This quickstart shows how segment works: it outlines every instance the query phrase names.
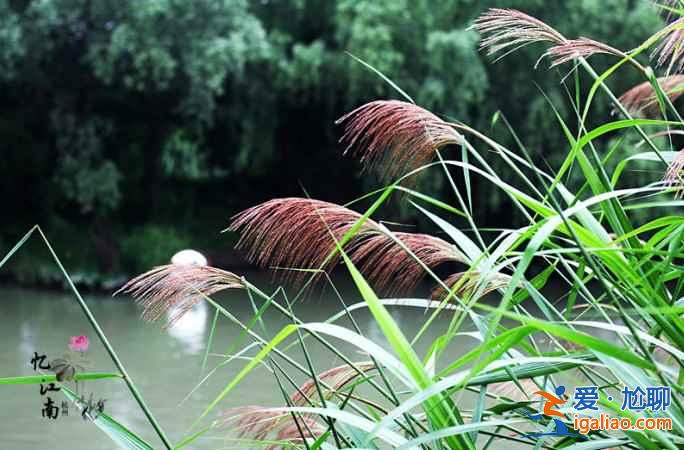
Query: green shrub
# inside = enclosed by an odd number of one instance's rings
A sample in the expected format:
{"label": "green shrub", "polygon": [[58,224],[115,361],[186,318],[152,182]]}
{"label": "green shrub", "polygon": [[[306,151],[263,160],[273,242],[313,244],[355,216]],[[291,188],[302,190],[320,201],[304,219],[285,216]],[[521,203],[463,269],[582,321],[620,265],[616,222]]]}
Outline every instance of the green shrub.
{"label": "green shrub", "polygon": [[170,227],[152,224],[138,227],[132,230],[121,239],[121,246],[123,270],[128,273],[136,273],[146,270],[154,266],[168,263],[174,253],[191,246],[191,240],[188,235]]}

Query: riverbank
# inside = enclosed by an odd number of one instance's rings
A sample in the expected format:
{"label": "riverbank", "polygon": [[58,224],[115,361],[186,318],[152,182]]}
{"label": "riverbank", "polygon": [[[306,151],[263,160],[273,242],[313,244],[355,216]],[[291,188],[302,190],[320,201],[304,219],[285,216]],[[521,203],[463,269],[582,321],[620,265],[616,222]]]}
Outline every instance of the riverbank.
{"label": "riverbank", "polygon": [[[245,260],[243,252],[233,249],[235,240],[230,234],[220,235],[220,239],[206,234],[193,237],[188,233],[175,233],[165,239],[161,236],[167,230],[163,227],[155,226],[132,232],[119,241],[115,264],[104,264],[98,256],[94,245],[87,235],[67,235],[56,233],[46,233],[56,254],[67,271],[72,282],[81,289],[99,292],[111,292],[119,287],[132,277],[155,266],[169,263],[172,256],[178,251],[189,248],[195,249],[206,256],[210,265],[227,270],[241,273],[255,269]],[[38,234],[33,234],[0,268],[0,284],[19,286],[52,289],[62,289],[68,287],[68,282],[43,241]],[[12,243],[6,238],[0,241],[0,260],[9,253],[22,235],[18,236]]]}

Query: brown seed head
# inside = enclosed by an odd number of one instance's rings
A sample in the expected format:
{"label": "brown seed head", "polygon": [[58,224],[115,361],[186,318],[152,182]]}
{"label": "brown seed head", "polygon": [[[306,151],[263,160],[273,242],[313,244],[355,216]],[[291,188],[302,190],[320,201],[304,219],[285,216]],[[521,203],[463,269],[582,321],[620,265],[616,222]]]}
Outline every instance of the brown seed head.
{"label": "brown seed head", "polygon": [[530,400],[530,395],[539,389],[532,379],[523,379],[518,381],[522,389],[512,381],[493,383],[488,386],[488,391],[494,395],[507,398],[511,400],[520,402]]}
{"label": "brown seed head", "polygon": [[[646,81],[635,86],[620,96],[619,101],[630,113],[641,115],[647,117],[657,117],[660,113],[659,105],[656,94],[650,82]],[[657,80],[662,90],[672,102],[684,93],[684,75],[672,75],[658,78]]]}
{"label": "brown seed head", "polygon": [[663,180],[666,185],[676,187],[678,188],[677,197],[684,197],[684,149],[681,149],[668,166]]}
{"label": "brown seed head", "polygon": [[272,440],[282,441],[282,444],[272,444],[268,449],[289,448],[294,444],[302,442],[302,434],[308,438],[316,438],[325,432],[326,428],[317,422],[313,417],[306,415],[299,416],[295,419],[290,412],[283,408],[249,405],[228,409],[221,414],[221,418],[214,422],[213,426],[217,428],[231,428],[239,437],[257,441]]}
{"label": "brown seed head", "polygon": [[[339,258],[335,257],[328,260],[328,255],[335,249],[336,245],[362,216],[353,210],[331,203],[303,198],[283,198],[271,200],[248,209],[234,216],[229,227],[230,231],[238,231],[242,234],[236,247],[248,250],[247,256],[250,261],[262,267],[294,268],[331,270]],[[361,239],[366,235],[377,230],[378,225],[368,218],[353,239]],[[286,271],[282,278],[299,284],[306,276],[305,272]]]}
{"label": "brown seed head", "polygon": [[277,408],[272,408],[255,405],[248,405],[228,409],[222,412],[221,417],[214,423],[214,427],[220,428],[229,427],[234,430],[239,437],[248,437],[257,440],[262,440],[267,438],[272,431],[276,429],[283,420],[288,414],[283,412]]}
{"label": "brown seed head", "polygon": [[432,161],[437,150],[449,144],[461,144],[462,136],[448,124],[432,113],[411,103],[391,100],[389,101],[375,101],[361,106],[337,120],[337,124],[344,124],[345,131],[340,141],[346,145],[345,154],[351,150],[352,154],[360,157],[361,162],[369,169],[379,169],[384,180],[391,180]]}
{"label": "brown seed head", "polygon": [[[273,199],[235,215],[228,229],[242,232],[237,247],[246,249],[249,260],[263,267],[270,267],[331,270],[339,257],[329,258],[336,245],[363,215],[335,204],[315,200],[298,198]],[[345,250],[353,261],[378,290],[396,294],[402,294],[414,289],[425,273],[423,267],[400,245],[384,232],[383,227],[371,220],[366,220],[355,236],[347,242]],[[427,267],[432,268],[446,262],[456,262],[467,263],[467,259],[456,247],[441,239],[430,235],[398,232],[393,235]],[[303,280],[306,273],[291,271],[283,277],[298,284]]]}
{"label": "brown seed head", "polygon": [[684,26],[684,18],[680,18],[667,26],[670,31],[666,32],[661,41],[651,54],[651,59],[655,59],[657,67],[668,67],[668,73],[680,73],[684,67],[684,29],[680,27]]}
{"label": "brown seed head", "polygon": [[667,8],[673,8],[677,6],[677,4],[681,0],[651,0],[653,4],[659,7],[666,7],[661,9],[665,20],[669,22],[673,16],[673,12]]}
{"label": "brown seed head", "polygon": [[[414,289],[425,274],[423,267],[407,252],[398,244],[387,235],[382,234],[369,237],[351,250],[351,259],[360,265],[361,270],[379,291],[385,292],[390,295],[404,294]],[[428,267],[432,269],[443,263],[450,262],[458,262],[467,264],[467,258],[453,245],[439,238],[430,235],[398,232],[394,234],[414,255]]]}
{"label": "brown seed head", "polygon": [[142,318],[149,321],[157,321],[168,312],[173,312],[166,327],[170,327],[194,306],[205,297],[226,289],[242,289],[244,285],[240,277],[232,273],[208,266],[170,264],[156,267],[132,279],[128,282],[114,294],[123,293],[130,294],[143,308]]}
{"label": "brown seed head", "polygon": [[509,9],[492,8],[477,18],[472,27],[486,37],[481,40],[480,48],[487,51],[488,56],[505,50],[503,56],[528,44],[536,42],[550,42],[556,44],[562,44],[567,40],[559,32],[540,20],[517,10]]}
{"label": "brown seed head", "polygon": [[[292,448],[292,444],[303,444],[302,434],[306,439],[316,439],[324,433],[328,429],[310,417],[305,417],[301,418],[298,418],[296,423],[294,419],[290,420],[288,425],[280,427],[276,435],[276,440],[291,444],[286,447],[288,448]],[[268,447],[269,450],[285,449],[283,445],[274,444],[274,445]]]}
{"label": "brown seed head", "polygon": [[[461,283],[455,294],[459,298],[464,296],[473,295],[481,282],[480,277],[480,272],[476,271],[460,272],[452,274],[443,281],[445,285],[451,288],[460,283]],[[485,285],[479,294],[478,298],[483,296],[500,288],[506,287],[510,281],[510,276],[503,274],[493,274],[489,280],[487,280]],[[433,300],[440,301],[444,299],[448,294],[440,284],[432,292],[431,296]],[[466,277],[465,281],[462,277]]]}
{"label": "brown seed head", "polygon": [[[358,371],[348,365],[341,365],[343,366],[334,367],[323,372],[318,375],[319,384],[326,385],[330,388],[324,388],[324,395],[326,399],[330,399],[333,395],[347,384],[360,376]],[[314,401],[318,398],[314,379],[309,379],[300,386],[298,390],[293,393],[290,398],[293,405],[300,406],[309,406],[309,400]],[[362,373],[375,369],[375,364],[371,362],[363,362],[355,364]]]}
{"label": "brown seed head", "polygon": [[567,41],[549,48],[543,56],[548,56],[552,61],[551,68],[571,61],[576,58],[583,57],[585,58],[597,54],[610,54],[622,58],[626,57],[625,53],[607,44],[584,37]]}

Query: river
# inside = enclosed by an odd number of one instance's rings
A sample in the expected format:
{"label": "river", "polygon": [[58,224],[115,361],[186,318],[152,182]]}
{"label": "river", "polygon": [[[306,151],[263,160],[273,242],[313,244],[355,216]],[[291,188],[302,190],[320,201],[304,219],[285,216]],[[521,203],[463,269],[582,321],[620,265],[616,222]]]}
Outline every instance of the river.
{"label": "river", "polygon": [[[175,326],[166,332],[159,323],[149,323],[140,319],[140,308],[129,298],[100,295],[84,295],[88,305],[158,421],[174,443],[186,436],[190,426],[207,405],[246,364],[245,360],[235,360],[223,367],[193,394],[187,397],[200,380],[202,362],[213,318],[213,307],[204,303],[196,307]],[[0,343],[0,377],[34,375],[31,359],[35,351],[53,359],[65,353],[70,336],[87,335],[90,339],[87,369],[91,371],[116,371],[112,363],[71,293],[6,287],[0,290]],[[81,419],[74,405],[69,404],[68,416],[61,416],[54,420],[42,417],[41,411],[48,396],[61,408],[63,393],[49,392],[41,396],[39,385],[0,385],[0,449],[36,449],[57,448],[73,450],[113,449],[117,446],[94,425]],[[146,439],[156,448],[163,447],[122,380],[107,379],[80,383],[80,393],[93,393],[95,399],[105,398],[105,412]],[[220,403],[218,410],[241,405],[283,406],[283,399],[273,375],[260,366]],[[340,302],[329,288],[324,294],[316,295],[293,307],[303,321],[321,321],[341,310]],[[221,354],[227,352],[240,336],[240,327],[221,317],[215,334],[212,352]],[[413,336],[426,318],[422,309],[393,307],[389,310],[407,336]],[[246,324],[251,315],[251,305],[243,291],[216,296],[224,307]],[[342,364],[340,360],[312,339],[306,343],[317,372]],[[197,449],[237,448],[236,444],[223,441],[228,433],[216,431],[198,440],[191,447]],[[358,310],[353,314],[365,335],[375,342],[386,345],[367,310]],[[288,323],[282,314],[272,310],[262,318],[268,336],[272,336]],[[421,352],[448,325],[449,315],[443,314],[416,348]],[[361,301],[351,285],[342,281],[342,293],[348,305]],[[352,360],[361,361],[369,359],[357,347],[339,345]],[[446,355],[447,359],[457,357],[474,342],[464,340]],[[297,361],[304,362],[299,346],[287,350]],[[269,286],[268,279],[258,273],[253,278],[258,286]],[[213,367],[224,358],[211,355],[207,367]],[[296,380],[299,384],[306,378],[297,374]]]}

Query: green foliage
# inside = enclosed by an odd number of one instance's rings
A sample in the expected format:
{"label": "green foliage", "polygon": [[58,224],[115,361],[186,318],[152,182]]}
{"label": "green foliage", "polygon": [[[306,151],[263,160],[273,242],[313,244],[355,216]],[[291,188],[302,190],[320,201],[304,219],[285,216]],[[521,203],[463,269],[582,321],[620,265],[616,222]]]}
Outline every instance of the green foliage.
{"label": "green foliage", "polygon": [[99,215],[103,215],[115,209],[118,205],[121,196],[119,186],[121,175],[116,166],[112,161],[103,157],[103,141],[111,131],[111,123],[96,116],[92,116],[84,120],[80,121],[72,114],[57,109],[52,115],[53,127],[57,135],[56,146],[60,154],[54,176],[56,184],[60,187],[65,197],[78,205],[83,213],[93,212]]}
{"label": "green foliage", "polygon": [[[74,225],[56,217],[47,221],[44,228],[49,235],[59,237],[54,244],[56,252],[60,254],[62,259],[67,266],[72,269],[72,279],[80,285],[90,289],[103,288],[107,289],[121,282],[121,275],[114,273],[99,273],[97,269],[98,261],[88,235],[81,232],[82,225]],[[60,287],[67,287],[63,276],[45,248],[36,240],[31,240],[24,245],[22,251],[18,253],[4,269],[13,279],[24,285],[40,285]],[[3,250],[8,248],[3,246]]]}
{"label": "green foliage", "polygon": [[3,68],[0,72],[0,80],[12,79],[17,76],[17,66],[20,59],[24,56],[25,50],[22,40],[22,35],[23,31],[19,22],[19,18],[10,7],[8,0],[0,0],[0,66]]}
{"label": "green foliage", "polygon": [[[425,52],[431,56],[427,61],[427,75],[419,91],[418,103],[429,105],[431,109],[455,118],[470,117],[469,111],[475,106],[485,101],[487,90],[489,86],[487,72],[477,50],[478,34],[472,31],[458,30],[436,31],[428,33]],[[454,61],[459,61],[455,66]]]}
{"label": "green foliage", "polygon": [[[321,270],[339,252],[364,301],[350,306],[340,297],[344,309],[324,322],[303,323],[293,311],[294,302],[280,288],[270,295],[246,283],[252,303],[257,296],[265,308],[274,306],[292,321],[269,340],[250,329],[263,311],[259,309],[249,326],[239,322],[224,308],[204,296],[213,307],[253,336],[260,350],[209,404],[198,420],[202,420],[259,365],[275,355],[290,363],[294,371],[308,371],[279,351],[295,331],[304,357],[309,361],[303,335],[322,343],[332,354],[344,360],[343,351],[326,341],[331,336],[368,354],[385,382],[388,375],[402,387],[375,384],[367,378],[340,389],[326,386],[330,372],[316,374],[309,363],[310,379],[304,384],[311,395],[302,406],[291,399],[302,397],[301,386],[278,412],[296,414],[316,415],[322,425],[314,445],[329,449],[346,448],[475,449],[481,433],[487,432],[485,448],[502,448],[515,442],[522,448],[602,449],[627,446],[642,449],[679,449],[684,441],[680,400],[684,330],[681,301],[684,216],[667,214],[672,206],[683,206],[671,196],[682,190],[681,180],[675,180],[677,191],[656,183],[672,161],[682,157],[669,140],[649,138],[643,129],[669,130],[684,126],[680,121],[634,119],[627,111],[621,119],[612,121],[604,108],[591,109],[591,101],[579,82],[566,100],[553,93],[532,105],[532,118],[544,119],[544,106],[568,152],[560,152],[548,167],[534,160],[524,133],[513,150],[489,138],[482,149],[470,143],[482,136],[479,129],[463,125],[462,158],[448,158],[418,171],[442,175],[462,170],[465,190],[452,184],[452,199],[471,193],[473,177],[485,179],[489,189],[509,198],[526,221],[522,226],[513,225],[512,215],[489,234],[477,225],[472,212],[463,213],[441,200],[402,187],[403,178],[366,196],[375,199],[371,207],[354,218],[342,236],[335,235],[336,249],[312,249],[302,260],[325,262],[304,269]],[[464,290],[460,281],[450,287],[418,256],[387,226],[380,230],[450,293],[441,302],[418,299],[379,299],[368,281],[344,251],[359,248],[353,237],[391,194],[400,189],[416,199],[409,204],[425,214],[466,258],[467,273],[475,277],[474,285]],[[567,384],[567,379],[576,386],[597,386],[597,409],[614,417],[670,419],[672,429],[590,433],[586,435],[554,436],[549,423],[535,423],[533,392]],[[298,255],[299,247],[290,245],[288,231],[273,226],[272,202],[266,214],[250,212],[251,251],[284,261],[283,255]],[[664,411],[628,411],[613,402],[622,387],[666,386],[673,392],[672,404]],[[366,143],[387,142],[393,127],[375,126],[375,120],[394,120],[396,124],[419,122],[422,113],[409,104],[405,116],[384,115],[375,104],[370,117],[359,118]],[[384,305],[435,309],[412,341],[398,327]],[[368,308],[392,351],[370,342],[352,319],[353,330],[332,323],[360,308]],[[374,250],[372,267],[365,267],[369,280],[400,275],[389,270],[377,276],[387,266],[403,267],[390,243]],[[593,88],[601,87],[617,108],[622,107],[606,83],[620,80],[624,71],[599,74],[582,58],[577,58],[578,68],[594,79]],[[439,314],[449,314],[449,328],[429,346],[421,359],[414,347]],[[252,405],[230,411],[244,424],[252,412],[252,426],[273,408],[257,409]],[[446,347],[461,347],[466,336],[476,339],[474,348],[455,361],[443,359]],[[499,305],[478,301],[497,276],[508,281],[493,290]],[[453,213],[465,214],[472,227],[463,232],[442,216],[457,220]],[[576,123],[564,120],[559,103],[584,114]],[[249,432],[255,442],[266,444],[270,428]],[[273,371],[280,387],[292,378],[287,371]],[[627,180],[621,176],[628,171],[648,167],[649,171]],[[475,408],[463,400],[469,389],[479,396]],[[561,288],[543,290],[552,272]],[[388,406],[369,406],[368,399],[384,396]],[[546,268],[537,276],[529,278],[533,261]],[[302,204],[283,199],[275,201],[285,210]],[[491,124],[513,134],[509,123],[495,120]],[[304,238],[316,235],[309,224],[298,234]],[[356,390],[362,384],[375,392],[367,398]],[[345,359],[345,365],[331,370],[355,370],[355,364]],[[419,131],[412,138],[431,142],[431,136]],[[470,209],[487,208],[487,203],[473,202]],[[554,422],[564,421],[572,433],[572,421],[562,417]],[[546,432],[536,435],[524,434],[529,428]],[[440,209],[439,216],[417,204]],[[647,144],[653,151],[639,152],[639,146]],[[462,410],[473,419],[464,425]],[[502,382],[510,391],[501,395]],[[302,432],[287,440],[303,439]],[[503,317],[513,322],[502,325]],[[649,46],[641,45],[633,54]],[[157,292],[165,292],[161,282]]]}
{"label": "green foliage", "polygon": [[[209,339],[222,316],[242,331],[221,360],[192,391],[191,395],[226,364],[246,362],[241,370],[216,394],[174,449],[184,448],[206,433],[226,434],[222,425],[232,425],[246,444],[300,446],[305,438],[307,448],[373,448],[474,450],[478,448],[561,448],[572,450],[624,447],[648,450],[678,450],[684,443],[684,407],[680,399],[684,353],[683,287],[684,215],[669,215],[670,207],[684,204],[674,196],[683,190],[658,183],[665,169],[684,154],[663,138],[653,142],[644,130],[659,132],[684,127],[684,121],[633,118],[629,113],[613,121],[605,107],[592,108],[592,103],[605,95],[618,109],[623,107],[610,88],[630,66],[598,75],[584,58],[577,58],[578,81],[566,95],[553,90],[541,101],[527,102],[530,117],[544,121],[554,125],[560,150],[546,167],[527,147],[538,129],[530,127],[511,148],[466,124],[434,121],[435,126],[457,130],[462,152],[415,170],[448,180],[446,196],[432,196],[407,188],[405,176],[363,197],[373,204],[360,215],[340,206],[306,211],[299,199],[281,198],[249,213],[234,230],[248,233],[246,243],[252,256],[288,264],[287,255],[299,255],[312,283],[335,257],[343,261],[358,291],[350,302],[336,289],[341,311],[328,319],[305,324],[294,310],[305,306],[281,287],[269,295],[237,275],[205,267],[171,265],[161,277],[156,270],[134,280],[130,291],[157,314],[181,305],[180,314],[197,301],[205,301],[217,310]],[[670,418],[672,429],[652,430],[595,431],[584,436],[548,434],[565,422],[567,431],[575,432],[569,409],[551,422],[539,414],[535,395],[567,384],[597,388],[596,412],[629,419]],[[385,101],[359,120],[367,142],[390,142],[411,133],[426,145],[436,145],[423,126],[427,113],[411,103],[399,111]],[[287,405],[279,409],[242,404],[201,428],[197,427],[262,364],[272,371]],[[188,241],[164,226],[144,226],[125,238],[125,254],[149,266],[161,264]],[[377,218],[388,199],[399,192],[412,198],[406,203],[433,222],[445,241],[418,234],[419,251],[414,251],[405,231]],[[37,230],[138,404],[166,447],[172,448],[40,228],[34,227],[4,258],[0,268]],[[444,298],[379,298],[372,285],[385,279],[398,284],[415,266],[446,292]],[[470,199],[476,178],[486,187],[480,196],[498,192],[513,205],[495,229],[481,227],[475,212],[491,204]],[[668,407],[623,409],[614,400],[626,388],[668,387],[672,393]],[[255,314],[246,323],[209,297],[222,288],[244,289]],[[106,414],[95,424],[127,448],[148,448],[147,444]],[[388,308],[420,308],[421,330],[412,338],[394,319]],[[313,340],[343,365],[321,372],[315,369],[305,343]],[[387,19],[373,5],[341,3],[351,22],[361,10],[369,17]],[[260,318],[271,307],[290,321],[275,333]],[[470,38],[464,34],[434,37],[434,51]],[[368,308],[373,325],[366,336],[351,312]],[[273,226],[279,217],[274,208],[303,222],[301,227]],[[506,111],[486,125],[513,135]],[[381,120],[393,120],[401,128],[368,126],[384,107],[391,112]],[[367,248],[359,266],[349,255],[380,235],[384,243]],[[446,318],[433,342],[422,342],[437,316]],[[445,280],[434,269],[446,260],[460,267]],[[628,180],[623,176],[635,168],[649,167],[653,170]],[[471,339],[471,348],[454,360],[447,348],[461,349]],[[33,383],[37,379],[10,378],[4,384]],[[577,121],[564,118],[566,110],[579,112]],[[192,277],[191,291],[184,284],[180,272]],[[320,49],[303,57],[320,61]],[[292,358],[291,349],[300,349],[304,358]],[[191,148],[179,134],[181,152]],[[394,28],[376,29],[379,38]],[[582,75],[593,86],[589,97]],[[451,181],[455,173],[463,175],[459,184]],[[534,263],[545,268],[534,276]],[[623,61],[649,46],[643,44]],[[653,151],[641,152],[639,145],[648,145]],[[464,216],[470,227],[458,226]],[[316,431],[304,434],[302,424]],[[336,238],[327,244],[320,235]],[[402,60],[380,59],[399,65]],[[360,353],[365,362],[353,362]],[[378,329],[385,341],[378,344]]]}
{"label": "green foliage", "polygon": [[[65,285],[69,287],[89,323],[95,332],[100,342],[104,347],[117,371],[116,373],[83,373],[74,375],[74,379],[89,380],[119,378],[123,380],[140,409],[156,432],[166,449],[171,450],[171,444],[156,420],[148,408],[131,377],[113,348],[75,285],[75,281],[69,274],[49,241],[40,226],[35,225],[5,254],[0,262],[0,270],[28,242],[40,243],[42,249],[47,251],[53,266],[58,270]],[[61,384],[60,389],[68,399],[72,401],[83,413],[83,418],[88,419],[113,440],[122,448],[141,450],[152,450],[151,446],[123,425],[102,411],[97,415],[93,414],[93,409],[91,405],[86,405],[85,398]],[[42,383],[50,379],[52,375],[43,375],[28,377],[13,377],[0,379],[0,383],[9,385]]]}
{"label": "green foliage", "polygon": [[179,109],[191,120],[206,124],[212,124],[216,97],[224,92],[225,81],[228,76],[241,78],[246,63],[267,57],[269,47],[263,28],[257,19],[247,11],[247,4],[244,0],[198,1],[190,2],[168,0],[160,1],[119,3],[107,13],[106,27],[112,31],[103,33],[97,43],[89,47],[87,57],[96,77],[108,85],[114,85],[118,80],[127,88],[136,91],[181,91]]}
{"label": "green foliage", "polygon": [[[559,77],[550,77],[544,61],[534,70],[539,54],[537,45],[522,49],[518,57],[493,64],[478,49],[478,35],[467,28],[482,10],[500,2],[475,0],[367,0],[268,2],[237,0],[165,0],[105,2],[82,0],[49,0],[22,2],[0,1],[0,120],[3,179],[0,184],[6,192],[20,192],[7,202],[12,210],[20,208],[24,196],[36,213],[28,221],[58,215],[73,223],[98,216],[126,229],[144,222],[167,223],[176,220],[177,210],[194,209],[194,199],[201,196],[205,205],[217,210],[229,204],[243,207],[268,195],[300,195],[302,186],[331,201],[360,194],[373,180],[341,175],[359,169],[338,144],[340,132],[331,125],[342,113],[374,98],[398,98],[396,91],[366,67],[344,53],[350,52],[384,73],[425,107],[447,118],[485,128],[499,108],[515,128],[529,137],[527,144],[553,164],[566,149],[554,116],[545,113],[547,104],[538,94],[540,87],[556,105],[563,105],[567,89],[557,81],[570,69],[562,67]],[[629,50],[662,25],[662,20],[647,1],[610,0],[565,2],[552,8],[540,0],[517,0],[506,4],[538,16],[572,38],[583,34]],[[483,189],[473,188],[474,200],[489,205],[479,216],[493,222],[510,204],[501,194],[485,195]],[[627,73],[611,86],[619,94],[639,80],[637,73]],[[434,179],[424,185],[427,193],[444,193],[448,184]],[[394,218],[414,222],[416,213],[400,205]],[[497,130],[494,137],[511,146],[512,140],[506,130]],[[608,112],[611,106],[602,98],[593,106],[597,112]],[[565,121],[574,122],[573,110],[560,108]],[[606,66],[607,57],[592,57],[598,68]],[[206,183],[211,183],[217,195],[206,195]],[[587,89],[588,79],[581,78],[581,87]],[[278,184],[278,193],[268,190]]]}
{"label": "green foliage", "polygon": [[[451,158],[441,163],[486,179],[491,188],[516,201],[516,208],[526,216],[526,223],[518,228],[505,221],[491,240],[477,225],[464,232],[416,203],[424,202],[454,220],[454,209],[439,199],[408,191],[417,201],[409,203],[432,219],[455,248],[468,255],[467,272],[475,276],[475,285],[462,291],[458,281],[442,302],[419,299],[379,299],[366,279],[345,252],[352,237],[402,183],[402,179],[371,194],[375,201],[336,242],[335,251],[322,250],[327,260],[339,252],[364,302],[350,305],[340,298],[344,309],[324,322],[303,323],[293,311],[293,302],[281,288],[269,295],[246,283],[250,300],[263,302],[262,308],[273,306],[292,321],[270,340],[251,330],[262,310],[246,325],[208,297],[203,296],[219,312],[251,334],[260,350],[206,407],[195,424],[199,423],[258,366],[276,355],[292,365],[292,372],[308,370],[285,356],[280,349],[296,331],[303,354],[308,359],[303,334],[323,344],[332,354],[344,360],[344,351],[326,341],[331,336],[369,355],[377,369],[402,387],[374,384],[369,378],[328,390],[329,372],[312,373],[305,385],[310,395],[303,407],[286,395],[282,413],[316,415],[325,426],[318,442],[323,448],[376,448],[479,449],[478,437],[486,432],[487,448],[498,448],[515,443],[523,448],[597,449],[626,446],[642,449],[678,449],[682,443],[682,403],[676,399],[684,371],[681,362],[684,328],[681,300],[682,284],[682,266],[674,262],[682,258],[683,215],[666,216],[673,191],[654,184],[664,167],[625,184],[619,173],[631,161],[644,165],[663,162],[651,155],[631,153],[629,160],[613,150],[638,144],[628,135],[641,127],[681,127],[684,123],[630,118],[614,121],[603,118],[603,124],[591,130],[583,121],[577,125],[577,140],[570,132],[566,137],[570,150],[549,170],[537,166],[523,144],[514,152],[492,140],[487,146],[512,169],[503,173],[493,169],[469,140],[477,131],[465,126],[464,147],[477,164]],[[547,423],[536,423],[533,392],[567,384],[598,387],[597,410],[612,417],[667,418],[675,424],[670,431],[636,430],[606,433],[599,431],[585,435],[553,436]],[[612,401],[622,387],[667,386],[672,392],[672,403],[665,411],[625,411]],[[370,341],[358,327],[354,330],[333,323],[358,309],[368,308],[392,351]],[[434,310],[412,342],[395,322],[385,306]],[[419,357],[413,344],[421,339],[438,314],[449,314],[449,328]],[[248,225],[259,228],[272,254],[297,252],[297,247],[277,243],[287,235],[269,236],[269,214]],[[600,159],[586,156],[602,135],[617,131],[630,138],[617,141]],[[475,339],[474,348],[454,361],[443,356],[447,347],[461,347],[466,336]],[[482,290],[500,275],[509,281],[493,291],[499,305],[481,301]],[[273,408],[257,409],[252,405],[230,411],[242,421],[252,412],[254,424]],[[389,245],[374,250],[385,257],[374,260],[380,265],[396,264],[397,255]],[[244,434],[265,445],[270,430],[261,428]],[[642,225],[641,210],[657,209],[659,218]],[[546,267],[539,277],[528,278],[533,260]],[[661,157],[669,163],[678,153],[664,145]],[[543,290],[552,272],[562,288]],[[293,377],[287,371],[273,372],[280,385]],[[369,406],[368,399],[384,396],[387,406]],[[605,168],[616,186],[603,183],[598,174]],[[480,397],[474,408],[464,398],[471,391]],[[402,240],[387,227],[381,231],[398,244]],[[386,130],[365,129],[370,141]],[[347,361],[333,371],[354,370],[354,363]],[[438,275],[422,264],[432,281],[443,283]],[[372,396],[358,395],[360,384],[373,391]],[[442,166],[420,168],[422,172],[440,173]],[[417,265],[426,262],[403,247]],[[528,430],[544,430],[548,435],[529,435]],[[460,418],[463,412],[473,418],[468,424]],[[560,418],[572,433],[572,420]],[[464,193],[453,185],[455,197],[462,198]],[[515,181],[526,185],[523,191],[512,186]],[[504,154],[519,155],[515,163]],[[157,292],[164,292],[164,283],[158,283]],[[409,113],[396,121],[413,119]],[[375,266],[366,269],[372,279]],[[513,321],[503,326],[502,317]],[[581,194],[588,185],[592,193]]]}
{"label": "green foliage", "polygon": [[166,176],[194,180],[205,178],[208,176],[208,172],[206,160],[206,155],[201,148],[202,140],[194,136],[186,130],[179,129],[172,133],[165,143],[161,156],[163,169]]}
{"label": "green foliage", "polygon": [[137,272],[141,272],[158,265],[168,264],[172,256],[177,252],[191,246],[192,242],[187,235],[179,233],[176,228],[154,225],[147,225],[135,228],[132,232],[123,237],[121,246],[123,261],[130,270]]}

